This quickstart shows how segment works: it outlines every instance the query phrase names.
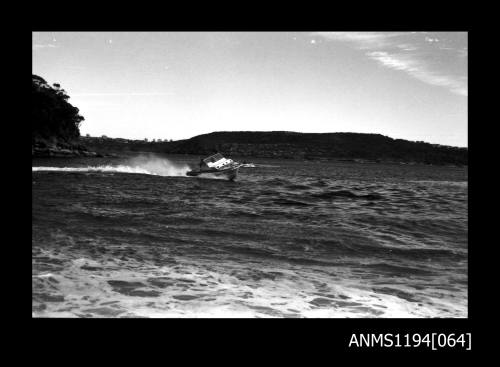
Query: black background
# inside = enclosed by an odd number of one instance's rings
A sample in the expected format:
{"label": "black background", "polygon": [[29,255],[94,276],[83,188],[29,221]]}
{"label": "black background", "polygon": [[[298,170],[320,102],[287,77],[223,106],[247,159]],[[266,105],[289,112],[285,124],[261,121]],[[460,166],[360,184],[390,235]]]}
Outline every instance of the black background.
{"label": "black background", "polygon": [[[492,184],[483,186],[481,177],[486,157],[480,150],[491,145],[483,131],[493,125],[494,115],[485,119],[479,116],[485,101],[482,85],[490,83],[470,68],[481,64],[484,54],[482,25],[488,21],[475,15],[474,10],[455,3],[450,7],[427,3],[371,4],[353,3],[351,8],[337,4],[308,3],[261,4],[253,3],[185,3],[183,7],[166,2],[153,4],[137,3],[44,3],[26,5],[25,13],[29,11],[30,27],[26,24],[21,33],[13,24],[10,32],[16,35],[16,47],[10,50],[9,56],[17,72],[6,71],[14,80],[5,83],[12,86],[10,93],[14,98],[14,117],[5,118],[4,122],[19,131],[5,133],[3,140],[13,146],[4,147],[4,157],[11,157],[10,152],[15,152],[15,162],[9,177],[15,187],[7,189],[16,194],[6,198],[13,206],[11,218],[17,223],[13,235],[5,246],[14,246],[20,252],[11,263],[17,281],[14,286],[20,297],[8,296],[10,308],[3,318],[26,321],[27,325],[16,323],[15,330],[26,353],[40,360],[56,361],[72,364],[77,362],[92,363],[103,361],[98,355],[103,351],[111,362],[116,358],[132,362],[132,357],[142,365],[149,365],[151,358],[162,365],[176,365],[195,362],[240,365],[245,363],[262,364],[290,361],[313,365],[319,357],[329,365],[343,364],[336,352],[359,351],[348,347],[352,333],[467,333],[472,332],[472,350],[484,350],[490,332],[494,332],[495,306],[483,307],[479,301],[495,292],[494,277],[483,273],[490,266],[483,262],[485,251],[495,246],[493,239],[484,239],[483,227],[488,226],[483,204],[493,198],[486,196]],[[29,81],[30,39],[33,31],[349,31],[469,31],[469,83],[473,80],[469,95],[469,147],[472,151],[469,161],[473,168],[469,173],[469,317],[465,319],[142,319],[31,319],[29,279],[16,274],[30,274],[28,222],[20,219],[29,213],[29,138],[30,94]],[[388,352],[422,351],[427,348],[389,348]],[[485,296],[480,285],[486,282],[488,286]],[[380,350],[385,348],[365,349],[361,351]],[[490,162],[490,172],[495,162]]]}

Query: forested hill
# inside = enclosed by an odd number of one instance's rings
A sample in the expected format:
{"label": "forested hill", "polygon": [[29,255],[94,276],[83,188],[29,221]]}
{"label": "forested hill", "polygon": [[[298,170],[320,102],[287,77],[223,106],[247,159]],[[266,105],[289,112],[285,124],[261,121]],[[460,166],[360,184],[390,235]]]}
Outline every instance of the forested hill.
{"label": "forested hill", "polygon": [[432,164],[445,164],[468,165],[468,148],[462,148],[438,145],[422,142],[414,142],[401,139],[394,139],[378,134],[348,133],[303,133],[280,131],[273,132],[215,132],[198,136],[188,139],[164,144],[162,150],[167,153],[209,154],[215,151],[219,151],[225,154],[239,156],[290,158],[313,159],[327,158],[356,159],[379,161],[387,161],[410,162]]}
{"label": "forested hill", "polygon": [[79,110],[68,102],[69,97],[63,89],[61,89],[59,84],[55,84],[51,86],[42,78],[36,75],[32,75],[32,141],[43,139],[48,140],[55,139],[70,142],[80,137],[79,128],[80,122],[85,119],[79,115]]}
{"label": "forested hill", "polygon": [[214,132],[209,134],[199,135],[189,139],[174,141],[151,141],[101,137],[82,137],[81,141],[90,148],[99,152],[116,153],[122,151],[149,152],[181,154],[209,155],[216,151],[229,156],[242,157],[263,157],[267,158],[320,159],[366,160],[370,161],[439,164],[468,165],[468,149],[430,144],[423,142],[415,142],[399,139],[393,139],[389,137],[377,134],[343,133],[304,133],[277,131],[273,132],[241,132]]}
{"label": "forested hill", "polygon": [[97,154],[88,151],[84,146],[80,144],[79,138],[80,134],[79,128],[80,124],[84,119],[79,113],[79,109],[68,102],[69,97],[63,88],[58,84],[49,85],[44,79],[39,76],[32,74],[32,115],[31,119],[32,127],[32,156],[65,156],[84,155],[88,156]]}

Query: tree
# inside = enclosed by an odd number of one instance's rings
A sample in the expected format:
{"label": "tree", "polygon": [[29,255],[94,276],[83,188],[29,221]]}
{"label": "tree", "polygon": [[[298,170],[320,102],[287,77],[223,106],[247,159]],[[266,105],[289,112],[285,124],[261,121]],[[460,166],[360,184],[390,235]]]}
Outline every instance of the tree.
{"label": "tree", "polygon": [[84,119],[79,113],[79,109],[68,102],[69,97],[63,89],[60,89],[60,85],[56,84],[52,87],[42,78],[36,75],[32,75],[32,141],[54,139],[69,142],[76,139],[80,136],[79,126]]}

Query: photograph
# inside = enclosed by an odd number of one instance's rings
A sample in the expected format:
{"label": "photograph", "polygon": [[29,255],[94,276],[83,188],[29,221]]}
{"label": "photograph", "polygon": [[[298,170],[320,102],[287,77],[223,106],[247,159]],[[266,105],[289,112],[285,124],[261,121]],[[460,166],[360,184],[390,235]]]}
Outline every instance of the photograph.
{"label": "photograph", "polygon": [[32,31],[32,319],[84,318],[237,319],[468,319],[469,315],[468,187],[468,31],[416,31]]}

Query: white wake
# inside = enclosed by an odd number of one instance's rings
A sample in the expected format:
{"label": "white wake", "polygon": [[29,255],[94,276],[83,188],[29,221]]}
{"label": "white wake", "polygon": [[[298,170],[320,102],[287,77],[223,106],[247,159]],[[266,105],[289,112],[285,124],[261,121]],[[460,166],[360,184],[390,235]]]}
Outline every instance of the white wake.
{"label": "white wake", "polygon": [[186,174],[190,169],[188,165],[184,164],[176,164],[166,159],[162,158],[147,156],[140,156],[129,160],[126,164],[118,165],[108,165],[79,167],[45,167],[41,166],[37,167],[32,167],[32,172],[54,171],[55,172],[108,172],[127,173],[144,174],[162,176],[186,176]]}

